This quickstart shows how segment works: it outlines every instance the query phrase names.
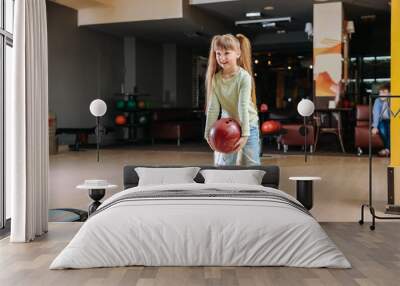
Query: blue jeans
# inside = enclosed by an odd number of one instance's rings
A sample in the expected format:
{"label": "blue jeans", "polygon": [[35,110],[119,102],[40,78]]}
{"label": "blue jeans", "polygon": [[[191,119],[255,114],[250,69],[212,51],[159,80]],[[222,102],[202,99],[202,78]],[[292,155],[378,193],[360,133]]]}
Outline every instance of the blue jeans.
{"label": "blue jeans", "polygon": [[385,148],[390,150],[390,120],[381,120],[378,125],[379,134],[382,139],[383,143]]}
{"label": "blue jeans", "polygon": [[246,166],[255,165],[260,165],[260,141],[259,130],[258,126],[250,126],[250,135],[248,138],[247,142],[243,148],[239,152],[233,153],[226,153],[214,152],[214,163],[216,166],[237,165],[242,165]]}

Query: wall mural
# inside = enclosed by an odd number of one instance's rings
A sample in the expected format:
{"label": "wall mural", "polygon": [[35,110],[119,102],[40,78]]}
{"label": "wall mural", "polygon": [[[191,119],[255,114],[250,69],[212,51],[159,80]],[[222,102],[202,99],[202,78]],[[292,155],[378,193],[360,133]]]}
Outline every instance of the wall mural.
{"label": "wall mural", "polygon": [[343,12],[342,3],[328,3],[324,4],[314,4],[314,37],[313,42],[314,64],[315,96],[320,97],[334,97],[339,95],[342,76],[343,65],[342,56],[342,40],[343,18]]}

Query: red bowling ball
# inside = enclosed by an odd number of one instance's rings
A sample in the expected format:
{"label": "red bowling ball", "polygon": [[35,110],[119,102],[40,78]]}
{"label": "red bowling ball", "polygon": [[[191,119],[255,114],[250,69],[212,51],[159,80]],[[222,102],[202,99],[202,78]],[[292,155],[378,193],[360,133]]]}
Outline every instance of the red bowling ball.
{"label": "red bowling ball", "polygon": [[210,130],[209,138],[209,142],[213,149],[219,152],[224,153],[228,153],[233,152],[237,143],[240,139],[241,135],[241,128],[237,121],[231,118],[222,118],[214,123]]}
{"label": "red bowling ball", "polygon": [[261,127],[261,130],[263,134],[271,134],[279,132],[281,128],[281,126],[280,122],[273,120],[268,120],[263,123]]}
{"label": "red bowling ball", "polygon": [[264,103],[260,105],[260,112],[264,113],[268,111],[268,105]]}

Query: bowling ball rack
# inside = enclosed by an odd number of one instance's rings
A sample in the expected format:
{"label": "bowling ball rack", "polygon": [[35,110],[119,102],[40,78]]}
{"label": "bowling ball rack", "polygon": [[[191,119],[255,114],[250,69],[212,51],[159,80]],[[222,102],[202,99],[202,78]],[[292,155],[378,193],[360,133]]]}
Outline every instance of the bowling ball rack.
{"label": "bowling ball rack", "polygon": [[[120,141],[127,143],[137,143],[142,141],[145,142],[150,141],[150,126],[152,114],[150,107],[149,101],[145,99],[150,94],[136,93],[130,93],[126,94],[122,93],[115,93],[116,102],[117,103],[113,105],[116,107],[114,111],[114,118],[122,115],[126,117],[126,124],[115,124],[115,127],[119,130],[120,136]],[[138,107],[140,102],[140,108]],[[147,120],[143,120],[144,117]]]}

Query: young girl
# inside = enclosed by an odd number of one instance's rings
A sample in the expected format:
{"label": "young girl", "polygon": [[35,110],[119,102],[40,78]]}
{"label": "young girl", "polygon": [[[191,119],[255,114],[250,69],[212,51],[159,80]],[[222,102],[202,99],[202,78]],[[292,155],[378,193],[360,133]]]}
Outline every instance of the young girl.
{"label": "young girl", "polygon": [[241,127],[242,132],[241,137],[232,153],[227,154],[223,153],[215,152],[215,165],[260,165],[259,122],[256,105],[256,101],[254,81],[252,74],[251,46],[249,40],[243,35],[239,34],[235,36],[228,34],[223,35],[218,35],[213,37],[210,50],[206,79],[207,97],[207,104],[205,134],[205,138],[209,143],[209,136],[210,128],[218,118],[221,110],[221,117],[231,117],[238,121]]}

